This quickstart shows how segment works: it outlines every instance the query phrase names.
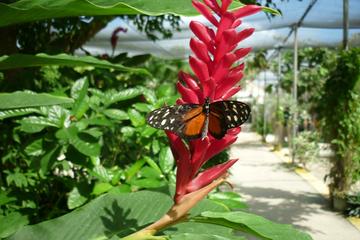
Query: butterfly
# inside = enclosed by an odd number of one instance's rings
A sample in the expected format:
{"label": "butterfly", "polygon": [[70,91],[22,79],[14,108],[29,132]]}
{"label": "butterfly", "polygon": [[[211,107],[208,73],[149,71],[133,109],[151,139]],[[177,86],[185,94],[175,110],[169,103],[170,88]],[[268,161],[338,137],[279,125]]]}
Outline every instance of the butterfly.
{"label": "butterfly", "polygon": [[147,123],[151,126],[158,129],[173,131],[177,135],[188,140],[199,138],[206,138],[208,131],[214,138],[219,139],[223,138],[227,131],[229,129],[237,127],[243,124],[250,117],[250,107],[246,104],[242,102],[229,100],[227,101],[219,101],[210,103],[209,98],[207,98],[204,104],[186,104],[162,107],[151,112],[147,116]]}

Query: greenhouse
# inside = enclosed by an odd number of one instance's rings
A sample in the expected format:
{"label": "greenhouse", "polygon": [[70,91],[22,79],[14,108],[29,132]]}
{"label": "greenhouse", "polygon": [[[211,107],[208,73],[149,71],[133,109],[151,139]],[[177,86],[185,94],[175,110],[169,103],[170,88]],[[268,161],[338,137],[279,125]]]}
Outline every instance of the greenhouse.
{"label": "greenhouse", "polygon": [[225,240],[240,239],[300,240],[360,240],[360,1],[356,0],[128,0],[0,0],[0,182],[0,239],[123,239],[127,240],[164,239],[182,240],[193,239]]}

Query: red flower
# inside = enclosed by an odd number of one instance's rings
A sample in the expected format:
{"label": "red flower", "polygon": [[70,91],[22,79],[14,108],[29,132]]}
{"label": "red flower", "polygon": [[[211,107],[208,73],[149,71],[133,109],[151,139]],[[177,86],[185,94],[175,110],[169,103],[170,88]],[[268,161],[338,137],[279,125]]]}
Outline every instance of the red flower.
{"label": "red flower", "polygon": [[118,39],[118,35],[121,31],[122,32],[126,33],[127,32],[127,28],[119,27],[117,27],[113,32],[110,40],[112,48],[113,54],[116,48]]}
{"label": "red flower", "polygon": [[[177,88],[182,97],[176,103],[181,104],[194,103],[203,104],[206,97],[209,97],[211,102],[225,100],[231,97],[241,89],[237,84],[243,76],[244,63],[234,67],[233,64],[251,52],[251,48],[242,48],[236,49],[238,43],[248,37],[254,32],[253,28],[245,29],[239,32],[235,29],[241,24],[240,18],[253,14],[261,10],[261,7],[256,5],[248,5],[231,12],[227,10],[232,0],[222,0],[221,7],[216,0],[203,0],[203,3],[196,0],[192,0],[193,6],[214,25],[214,29],[206,26],[200,22],[194,21],[190,22],[190,27],[196,37],[190,39],[190,46],[195,56],[189,56],[189,63],[195,75],[194,77],[184,72],[179,73],[180,80],[177,84]],[[240,127],[229,130],[223,139],[217,140],[209,135],[205,138],[191,141],[186,145],[181,138],[171,132],[167,132],[173,154],[176,160],[177,168],[177,172],[175,202],[179,203],[186,194],[193,192],[202,188],[221,176],[237,161],[237,159],[231,160],[205,170],[199,174],[200,167],[212,157],[219,153],[236,141],[237,135],[240,131]]]}

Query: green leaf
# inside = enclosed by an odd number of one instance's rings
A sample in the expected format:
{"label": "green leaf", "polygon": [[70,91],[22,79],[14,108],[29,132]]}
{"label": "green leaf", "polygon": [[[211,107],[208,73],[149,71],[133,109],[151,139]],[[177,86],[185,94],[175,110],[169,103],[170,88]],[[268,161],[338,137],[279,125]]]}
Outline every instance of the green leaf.
{"label": "green leaf", "polygon": [[14,185],[20,188],[29,186],[28,185],[28,182],[26,176],[27,175],[25,175],[19,171],[19,168],[15,168],[15,170],[12,174],[12,172],[7,175],[6,180],[9,186],[10,185],[13,183],[16,184]]}
{"label": "green leaf", "polygon": [[143,125],[145,124],[145,120],[144,116],[140,114],[137,110],[133,109],[129,109],[128,114],[129,117],[131,122],[134,127],[138,127]]}
{"label": "green leaf", "polygon": [[17,200],[17,198],[15,197],[9,197],[6,192],[3,192],[5,191],[0,190],[0,208],[1,206],[6,204]]}
{"label": "green leaf", "polygon": [[246,240],[246,238],[239,236],[222,236],[210,234],[206,234],[188,233],[181,233],[183,234],[178,234],[170,235],[170,239],[173,240],[214,240]]}
{"label": "green leaf", "polygon": [[38,112],[38,109],[34,108],[21,108],[19,109],[13,109],[0,111],[0,120],[7,118],[19,116],[27,115],[31,113]]}
{"label": "green leaf", "polygon": [[218,193],[213,193],[209,194],[209,199],[213,200],[217,202],[221,203],[225,205],[230,209],[245,209],[249,207],[242,201],[242,200],[239,194],[238,194],[234,192],[216,192]]}
{"label": "green leaf", "polygon": [[117,109],[107,109],[102,112],[108,117],[119,121],[125,120],[128,120],[129,118],[128,114],[125,111]]}
{"label": "green leaf", "polygon": [[88,82],[86,78],[82,78],[82,79],[76,81],[73,85],[71,91],[71,95],[75,100],[75,102],[72,108],[72,115],[73,115],[78,119],[80,119],[83,115],[88,110],[89,106],[87,99]]}
{"label": "green leaf", "polygon": [[137,110],[141,112],[143,112],[147,113],[151,111],[152,109],[150,105],[145,103],[136,103],[132,105],[134,106],[133,107]]}
{"label": "green leaf", "polygon": [[0,93],[0,109],[7,109],[20,108],[31,107],[44,106],[61,104],[72,103],[73,101],[72,99],[64,97],[49,95],[51,94],[41,93],[35,93],[27,91],[26,92],[22,92],[18,91],[19,92],[7,93]]}
{"label": "green leaf", "polygon": [[262,9],[263,11],[269,13],[273,15],[279,16],[283,15],[277,10],[269,7],[264,7],[263,5]]}
{"label": "green leaf", "polygon": [[106,183],[100,182],[101,183],[96,183],[93,189],[92,194],[96,195],[100,195],[106,192],[107,192],[113,188],[113,187],[110,183]]}
{"label": "green leaf", "polygon": [[145,159],[141,159],[141,160],[135,162],[130,168],[126,170],[127,180],[128,181],[140,170],[145,163],[146,162]]}
{"label": "green leaf", "polygon": [[128,126],[123,127],[121,128],[121,132],[125,138],[127,137],[131,137],[135,132],[135,128]]}
{"label": "green leaf", "polygon": [[71,89],[71,97],[74,99],[83,99],[87,92],[88,87],[89,85],[86,77],[85,77],[76,81],[73,85]]}
{"label": "green leaf", "polygon": [[208,212],[203,212],[199,218],[195,217],[194,220],[197,221],[210,223],[223,226],[227,226],[240,231],[252,234],[263,239],[272,240],[282,240],[286,239],[297,240],[312,240],[311,236],[306,233],[297,230],[290,225],[284,224],[278,224],[257,215],[240,211],[232,212]]}
{"label": "green leaf", "polygon": [[[108,193],[100,196],[89,203],[63,216],[37,224],[23,227],[20,231],[16,232],[10,239],[14,240],[47,239],[57,240],[70,239],[84,240],[93,239],[122,238],[143,227],[157,220],[167,212],[171,206],[173,202],[172,198],[166,194],[160,192],[142,191],[131,193]],[[225,234],[229,236],[230,230],[226,228],[212,225],[190,222],[173,226],[166,231],[170,234],[175,234],[186,233],[187,226],[198,229],[198,234],[221,235]],[[224,207],[215,204],[208,200],[203,200],[194,208],[189,212],[193,215],[197,215],[205,209],[213,211],[227,211]]]}
{"label": "green leaf", "polygon": [[67,205],[69,209],[73,209],[78,207],[82,205],[87,201],[87,197],[81,195],[78,188],[76,187],[69,193],[68,202],[67,200]]}
{"label": "green leaf", "polygon": [[158,174],[162,174],[162,172],[158,165],[154,160],[147,156],[144,156],[145,161],[147,162],[150,167],[157,171]]}
{"label": "green leaf", "polygon": [[20,130],[28,133],[32,133],[39,132],[45,128],[46,127],[58,127],[57,123],[50,119],[45,117],[40,117],[30,116],[32,117],[27,117],[23,118],[17,122],[21,124],[20,126]]}
{"label": "green leaf", "polygon": [[[94,57],[90,56],[75,56],[66,54],[50,55],[41,53],[34,55],[20,54],[14,54],[9,56],[5,55],[0,57],[0,70],[18,68],[33,67],[53,65],[74,67],[75,66],[91,66],[99,68],[109,69],[113,69],[126,72],[130,72],[142,74],[150,75],[146,69],[126,67],[122,65],[118,64],[113,64],[105,60],[100,60]],[[3,5],[0,2],[0,12]]]}
{"label": "green leaf", "polygon": [[154,134],[155,133],[159,131],[159,130],[154,128],[147,125],[146,124],[142,130],[141,128],[141,133],[142,137],[144,137],[148,138]]}
{"label": "green leaf", "polygon": [[[177,15],[193,16],[198,15],[197,11],[195,10],[190,1],[165,0],[151,1],[126,0],[121,1],[117,0],[89,0],[85,1],[79,0],[57,1],[31,0],[23,0],[10,4],[0,3],[0,11],[3,15],[0,19],[0,27],[19,23],[45,19],[73,16],[84,16],[107,15],[139,14],[154,15],[159,15],[171,13]],[[244,5],[236,1],[235,0],[231,7],[234,8]]]}
{"label": "green leaf", "polygon": [[102,136],[103,135],[103,131],[102,133],[101,129],[94,127],[95,128],[91,128],[84,130],[81,131],[84,133],[86,133],[90,135],[95,138],[98,138]]}
{"label": "green leaf", "polygon": [[131,88],[122,91],[118,91],[112,90],[107,91],[101,100],[103,101],[104,105],[108,106],[114,103],[131,99],[136,97],[142,95],[142,91],[140,89],[136,88]]}
{"label": "green leaf", "polygon": [[35,140],[29,144],[28,144],[24,150],[27,155],[32,156],[38,156],[42,155],[44,151],[43,148],[43,139],[41,138]]}
{"label": "green leaf", "polygon": [[70,144],[74,146],[79,152],[85,155],[92,157],[96,157],[100,155],[101,147],[98,143],[91,143],[84,141],[77,137],[75,137],[70,139]]}
{"label": "green leaf", "polygon": [[2,239],[8,237],[22,227],[28,224],[29,222],[27,217],[20,214],[21,213],[15,212],[13,212],[6,216],[0,215],[0,238]]}
{"label": "green leaf", "polygon": [[70,111],[64,108],[64,107],[59,106],[55,105],[57,106],[51,106],[48,111],[47,119],[55,124],[56,124],[57,127],[61,128],[67,125],[66,121],[69,120],[70,115]]}
{"label": "green leaf", "polygon": [[154,139],[152,143],[152,150],[154,154],[157,154],[160,150],[160,145],[158,140],[156,139]]}
{"label": "green leaf", "polygon": [[49,169],[51,169],[52,166],[56,160],[59,155],[60,151],[60,147],[58,146],[56,146],[54,147],[48,151],[47,151],[45,155],[41,158],[40,163],[41,170],[43,174],[47,174]]}
{"label": "green leaf", "polygon": [[140,172],[141,177],[145,178],[156,179],[160,179],[161,175],[161,171],[160,173],[156,170],[153,168],[146,166],[142,168]]}
{"label": "green leaf", "polygon": [[159,156],[159,163],[160,167],[164,173],[168,173],[173,169],[174,165],[174,158],[171,151],[170,147],[165,147],[167,148],[161,149]]}
{"label": "green leaf", "polygon": [[107,127],[111,127],[113,126],[113,122],[112,122],[104,117],[92,117],[89,119],[82,119],[81,123],[82,121],[84,124],[91,125],[103,126]]}
{"label": "green leaf", "polygon": [[111,177],[106,168],[103,166],[99,164],[100,165],[96,165],[91,171],[91,174],[98,178],[102,181],[105,182],[109,182],[111,181]]}
{"label": "green leaf", "polygon": [[123,184],[119,185],[121,186],[113,187],[109,192],[114,194],[129,193],[131,192],[131,187],[129,185],[125,184]]}
{"label": "green leaf", "polygon": [[146,189],[154,188],[158,188],[163,186],[167,183],[161,180],[151,178],[147,179],[149,178],[145,179],[135,179],[131,180],[130,184],[134,186],[136,186],[140,188],[148,188]]}
{"label": "green leaf", "polygon": [[81,139],[78,134],[78,130],[77,128],[72,126],[72,127],[61,129],[56,133],[56,137],[60,139],[67,139],[70,144],[77,150],[81,153],[87,156],[92,157],[97,157],[100,155],[101,147],[99,143],[93,141],[91,135],[83,133],[81,135]]}

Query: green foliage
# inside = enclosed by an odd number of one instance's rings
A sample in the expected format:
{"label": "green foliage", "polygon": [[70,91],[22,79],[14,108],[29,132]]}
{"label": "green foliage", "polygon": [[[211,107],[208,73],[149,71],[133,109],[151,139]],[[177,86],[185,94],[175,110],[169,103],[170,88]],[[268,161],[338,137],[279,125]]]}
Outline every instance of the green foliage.
{"label": "green foliage", "polygon": [[138,69],[134,68],[126,67],[120,64],[112,64],[107,61],[98,59],[90,56],[82,56],[82,57],[64,54],[53,55],[41,54],[33,55],[19,54],[15,54],[10,56],[0,56],[0,70],[8,69],[29,67],[54,65],[59,66],[90,66],[100,68],[114,69],[116,70],[128,72],[128,71],[141,74],[150,74],[144,69]]}
{"label": "green foliage", "polygon": [[[331,69],[333,68],[333,63],[337,52],[324,48],[310,48],[299,49],[298,67],[299,71],[298,84],[298,101],[299,107],[307,110],[312,113],[316,111],[321,97],[324,93],[324,85]],[[283,52],[283,64],[281,69],[282,73],[281,86],[286,92],[291,93],[293,82],[293,55],[292,51]],[[277,63],[273,67],[277,72]]]}
{"label": "green foliage", "polygon": [[319,150],[318,143],[318,137],[316,132],[307,131],[303,131],[298,134],[294,140],[295,144],[295,154],[300,163],[304,165],[305,167],[308,162],[315,161],[318,157]]}
{"label": "green foliage", "polygon": [[360,179],[360,96],[360,48],[353,48],[352,50],[340,52],[334,68],[331,72],[328,80],[325,85],[325,91],[322,96],[321,115],[324,124],[323,133],[327,140],[331,141],[336,154],[333,160],[333,168],[330,174],[332,181],[331,188],[333,192],[342,194],[348,191],[352,183]]}
{"label": "green foliage", "polygon": [[[264,105],[262,104],[257,104],[252,108],[253,116],[252,114],[253,118],[252,129],[258,133],[260,134],[265,135],[269,134],[273,132],[272,127],[272,126],[270,123],[270,117],[268,112],[266,111],[265,119],[264,118]],[[265,125],[264,123],[264,119],[265,121]]]}
{"label": "green foliage", "polygon": [[[2,156],[0,164],[1,174],[3,180],[1,189],[7,192],[1,192],[2,198],[10,200],[1,205],[1,211],[4,216],[11,216],[19,211],[33,223],[62,214],[67,211],[78,207],[95,197],[114,189],[127,192],[147,188],[156,188],[174,181],[174,161],[167,145],[167,139],[161,131],[148,127],[145,123],[145,114],[156,107],[150,103],[156,95],[150,95],[150,102],[147,98],[146,90],[140,87],[123,90],[110,89],[105,91],[89,88],[89,82],[85,77],[74,83],[70,90],[69,97],[57,97],[49,95],[20,92],[9,94],[9,100],[6,104],[17,109],[0,111],[0,116],[10,125],[7,131],[2,132],[1,138],[10,144],[1,146]],[[175,98],[166,100],[161,100],[172,104]],[[66,104],[46,106],[55,103],[64,103]],[[12,136],[6,134],[13,132]]]}

